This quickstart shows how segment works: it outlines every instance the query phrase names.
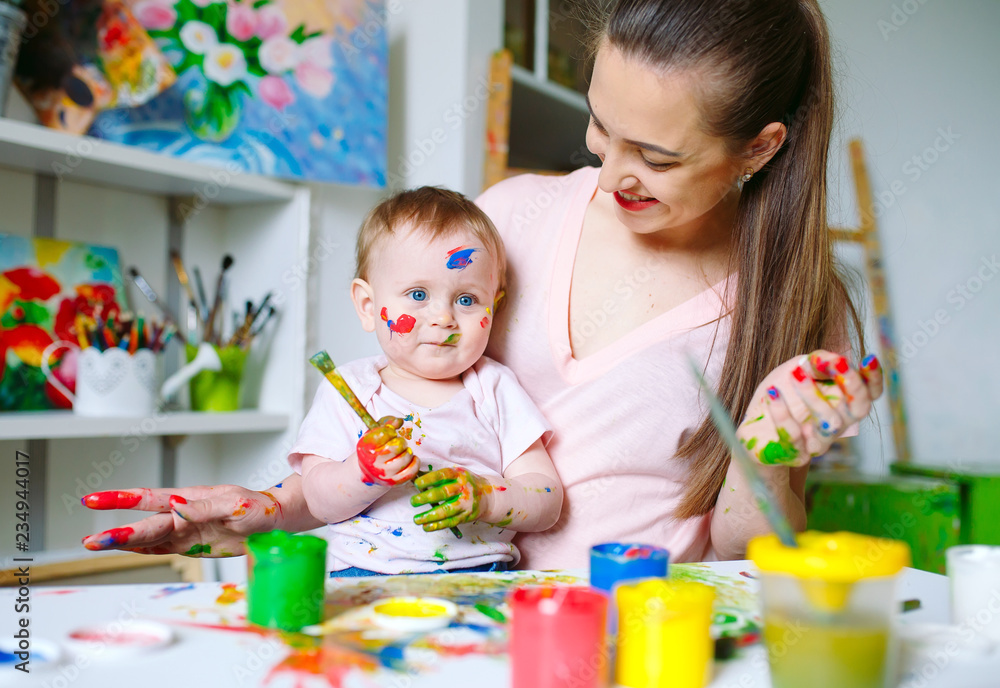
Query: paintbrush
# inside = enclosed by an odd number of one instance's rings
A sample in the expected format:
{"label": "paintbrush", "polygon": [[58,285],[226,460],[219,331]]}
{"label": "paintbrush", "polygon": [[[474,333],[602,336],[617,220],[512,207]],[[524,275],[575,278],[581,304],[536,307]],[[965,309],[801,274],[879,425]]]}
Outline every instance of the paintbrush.
{"label": "paintbrush", "polygon": [[[202,337],[203,341],[212,341],[215,327],[215,320],[223,299],[224,293],[224,284],[226,272],[234,262],[233,258],[230,254],[226,254],[222,260],[220,272],[217,280],[214,300],[206,320],[204,333]],[[221,341],[214,342],[221,346]]]}
{"label": "paintbrush", "polygon": [[208,311],[208,307],[205,289],[201,274],[199,267],[195,266],[192,271],[193,273],[198,296],[197,303],[199,313],[199,317],[203,322],[207,319]]}
{"label": "paintbrush", "polygon": [[[178,252],[172,251],[170,255],[172,263],[180,283],[185,290],[191,304],[196,303],[196,297],[185,268]],[[189,328],[191,332],[196,328]],[[198,315],[200,319],[200,313]]]}
{"label": "paintbrush", "polygon": [[689,359],[689,363],[701,389],[709,404],[710,413],[713,423],[732,453],[733,457],[749,485],[759,508],[783,545],[790,547],[797,547],[793,531],[771,491],[758,473],[755,466],[756,462],[747,451],[736,435],[736,429],[731,417],[702,375],[698,365],[693,359]]}
{"label": "paintbrush", "polygon": [[[129,271],[131,277],[134,283],[147,300],[159,309],[165,320],[173,325],[175,330],[178,329],[177,320],[165,303],[161,300],[145,279],[141,276],[136,268],[132,267]],[[186,338],[179,331],[175,334],[182,343],[187,344]]]}
{"label": "paintbrush", "polygon": [[[371,430],[378,427],[378,423],[368,412],[348,384],[336,369],[335,365],[326,351],[322,350],[309,359],[311,364],[318,369],[335,388],[360,418],[367,428]],[[456,527],[451,527],[451,532],[458,538],[462,537],[461,531]],[[433,507],[438,504],[429,504]]]}

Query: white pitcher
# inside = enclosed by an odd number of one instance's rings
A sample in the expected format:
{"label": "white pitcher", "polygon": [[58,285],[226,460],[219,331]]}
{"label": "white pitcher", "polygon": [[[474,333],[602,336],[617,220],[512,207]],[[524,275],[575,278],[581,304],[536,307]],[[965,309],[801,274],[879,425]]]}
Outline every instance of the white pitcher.
{"label": "white pitcher", "polygon": [[[95,347],[84,348],[79,355],[75,395],[66,388],[51,371],[48,358],[60,348],[78,348],[76,344],[62,340],[51,343],[43,352],[41,359],[42,370],[49,382],[72,401],[74,413],[85,416],[113,416],[136,417],[152,415],[157,406],[156,356],[151,350],[143,348],[130,355],[126,350],[115,347],[102,351]],[[168,378],[159,390],[161,400],[169,400],[195,375],[203,370],[221,370],[222,364],[214,348],[209,343],[202,343],[194,359]]]}

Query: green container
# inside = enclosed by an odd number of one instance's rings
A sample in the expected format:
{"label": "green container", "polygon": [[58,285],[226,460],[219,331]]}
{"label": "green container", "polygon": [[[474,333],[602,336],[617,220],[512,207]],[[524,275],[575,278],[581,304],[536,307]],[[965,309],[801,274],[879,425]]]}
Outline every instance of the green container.
{"label": "green container", "polygon": [[324,587],[327,576],[326,565],[326,540],[312,535],[294,534],[279,530],[266,533],[255,533],[248,538],[248,584],[247,588],[248,620],[256,625],[288,631],[298,631],[307,626],[319,623],[322,619],[324,604]]}
{"label": "green container", "polygon": [[[240,391],[248,350],[235,346],[215,347],[223,368],[219,371],[204,370],[193,377],[190,382],[190,405],[192,411],[224,412],[238,410],[240,406]],[[197,355],[198,347],[188,344],[186,348],[186,359],[189,363]]]}

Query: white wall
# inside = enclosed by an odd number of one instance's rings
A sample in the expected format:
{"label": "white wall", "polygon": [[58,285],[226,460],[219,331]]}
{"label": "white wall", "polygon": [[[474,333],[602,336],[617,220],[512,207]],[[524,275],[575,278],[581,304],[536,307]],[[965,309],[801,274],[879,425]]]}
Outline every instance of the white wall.
{"label": "white wall", "polygon": [[[884,254],[888,290],[894,317],[903,393],[909,417],[909,439],[914,460],[923,463],[1000,462],[1000,425],[995,418],[1000,407],[1000,368],[993,362],[1000,351],[1000,264],[1000,137],[996,121],[1000,105],[1000,3],[988,0],[820,0],[831,26],[840,99],[837,131],[833,149],[832,207],[834,224],[857,225],[845,140],[860,135],[866,148]],[[878,412],[883,426],[884,451],[870,428],[862,447],[865,468],[875,471],[887,466],[894,456],[888,406],[881,404]]]}

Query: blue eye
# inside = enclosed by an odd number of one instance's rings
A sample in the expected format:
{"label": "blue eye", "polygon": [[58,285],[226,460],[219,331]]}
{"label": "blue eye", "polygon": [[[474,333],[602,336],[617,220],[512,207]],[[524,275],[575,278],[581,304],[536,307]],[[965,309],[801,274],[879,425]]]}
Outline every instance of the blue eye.
{"label": "blue eye", "polygon": [[417,289],[410,292],[410,296],[413,300],[418,301],[423,301],[427,299],[427,295],[425,291],[420,289]]}
{"label": "blue eye", "polygon": [[457,300],[458,304],[462,306],[467,307],[475,305],[476,299],[472,296],[467,294],[460,296]]}

